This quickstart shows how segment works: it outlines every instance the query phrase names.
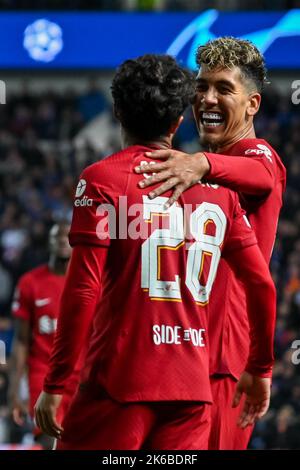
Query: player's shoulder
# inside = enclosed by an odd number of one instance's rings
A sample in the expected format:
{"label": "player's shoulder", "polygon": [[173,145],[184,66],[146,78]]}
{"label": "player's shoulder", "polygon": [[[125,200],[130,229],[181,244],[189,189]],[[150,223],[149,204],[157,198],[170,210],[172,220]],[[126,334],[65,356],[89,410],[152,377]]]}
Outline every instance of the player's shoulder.
{"label": "player's shoulder", "polygon": [[275,150],[266,140],[258,138],[252,138],[248,139],[242,139],[234,145],[234,151],[249,157],[253,156],[256,157],[264,157],[271,163],[277,162],[280,158]]}
{"label": "player's shoulder", "polygon": [[265,162],[271,165],[275,169],[277,176],[278,180],[285,180],[286,176],[286,170],[284,165],[280,157],[276,151],[271,145],[270,143],[263,139],[256,139],[243,139],[241,142],[242,148],[244,148],[244,154],[249,157],[254,156],[259,157],[263,157]]}
{"label": "player's shoulder", "polygon": [[91,180],[108,176],[115,178],[121,173],[123,169],[127,169],[131,164],[133,160],[136,156],[139,153],[135,147],[129,147],[124,149],[107,156],[103,159],[88,166],[83,170],[82,175],[87,179],[91,179]]}
{"label": "player's shoulder", "polygon": [[32,282],[39,282],[46,275],[50,272],[47,264],[43,264],[28,271],[22,275],[19,279],[18,284],[26,285],[28,284],[32,284]]}
{"label": "player's shoulder", "polygon": [[121,157],[123,152],[121,151],[120,151],[109,155],[98,161],[84,168],[82,175],[93,177],[93,176],[101,174],[103,172],[108,170],[114,163],[118,158],[119,155]]}
{"label": "player's shoulder", "polygon": [[133,170],[134,166],[140,164],[142,159],[145,158],[144,154],[149,148],[139,145],[133,145],[108,156],[102,160],[91,165],[85,168],[80,177],[76,190],[76,197],[80,197],[84,192],[85,194],[89,191],[95,194],[99,194],[99,191],[109,199],[113,199],[116,195],[125,194],[128,187],[129,183],[134,176],[138,177]]}

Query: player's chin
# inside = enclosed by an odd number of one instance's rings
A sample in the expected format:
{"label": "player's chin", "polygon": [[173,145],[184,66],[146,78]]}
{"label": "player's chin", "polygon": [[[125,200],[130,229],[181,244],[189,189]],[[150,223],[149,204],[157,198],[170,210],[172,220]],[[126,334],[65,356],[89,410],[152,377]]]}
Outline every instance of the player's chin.
{"label": "player's chin", "polygon": [[61,262],[68,262],[70,260],[71,254],[68,252],[64,253],[59,253],[57,256],[57,260]]}
{"label": "player's chin", "polygon": [[213,148],[218,147],[219,143],[222,142],[223,133],[211,132],[202,131],[201,133],[200,131],[200,138],[201,144],[205,147],[211,147]]}

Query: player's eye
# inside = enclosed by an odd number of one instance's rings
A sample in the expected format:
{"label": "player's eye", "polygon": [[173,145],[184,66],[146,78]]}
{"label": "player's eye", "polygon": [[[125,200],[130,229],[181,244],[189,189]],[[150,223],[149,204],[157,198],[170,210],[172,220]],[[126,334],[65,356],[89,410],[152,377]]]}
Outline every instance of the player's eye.
{"label": "player's eye", "polygon": [[218,89],[219,93],[224,94],[229,94],[231,91],[231,89],[227,87],[221,87]]}
{"label": "player's eye", "polygon": [[196,87],[197,91],[206,91],[208,88],[206,84],[205,83],[197,82],[197,83]]}

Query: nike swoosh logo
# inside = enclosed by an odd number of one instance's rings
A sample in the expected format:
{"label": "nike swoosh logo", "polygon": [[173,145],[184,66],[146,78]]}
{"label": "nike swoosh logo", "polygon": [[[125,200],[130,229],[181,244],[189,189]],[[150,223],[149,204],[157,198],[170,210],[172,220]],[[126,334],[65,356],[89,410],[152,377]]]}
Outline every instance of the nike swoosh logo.
{"label": "nike swoosh logo", "polygon": [[42,307],[49,304],[51,301],[51,299],[49,298],[46,298],[42,299],[36,299],[35,302],[35,306],[38,307]]}

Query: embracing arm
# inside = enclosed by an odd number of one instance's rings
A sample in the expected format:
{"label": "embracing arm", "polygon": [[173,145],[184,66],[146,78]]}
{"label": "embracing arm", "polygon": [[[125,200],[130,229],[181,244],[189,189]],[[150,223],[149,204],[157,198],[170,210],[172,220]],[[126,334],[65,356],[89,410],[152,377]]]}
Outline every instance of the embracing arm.
{"label": "embracing arm", "polygon": [[153,189],[149,195],[150,199],[156,197],[173,188],[174,191],[167,204],[170,205],[178,199],[181,193],[204,178],[207,181],[229,187],[231,189],[248,194],[259,195],[264,195],[269,193],[273,188],[275,181],[275,176],[271,169],[265,161],[265,157],[230,156],[210,153],[196,153],[191,155],[171,149],[166,150],[158,150],[146,153],[147,157],[155,159],[166,159],[165,161],[144,165],[135,169],[139,173],[156,173],[140,182],[140,187],[147,187],[157,183],[164,182],[158,187]]}
{"label": "embracing arm", "polygon": [[210,166],[210,170],[205,176],[205,180],[226,186],[233,190],[247,194],[260,195],[268,194],[273,188],[275,181],[274,173],[264,164],[264,157],[257,158],[255,157],[248,158],[245,156],[230,156],[219,154],[205,153],[204,154],[208,161]]}

